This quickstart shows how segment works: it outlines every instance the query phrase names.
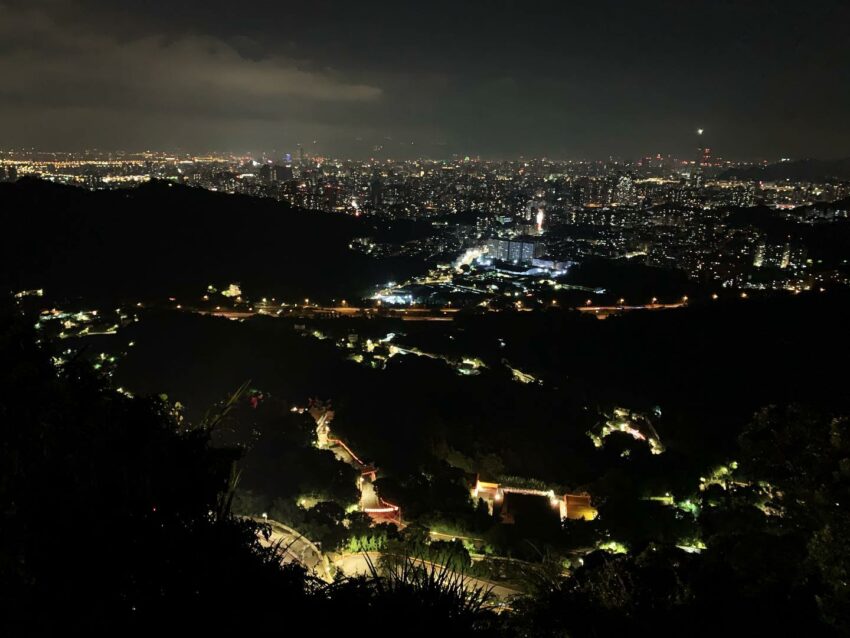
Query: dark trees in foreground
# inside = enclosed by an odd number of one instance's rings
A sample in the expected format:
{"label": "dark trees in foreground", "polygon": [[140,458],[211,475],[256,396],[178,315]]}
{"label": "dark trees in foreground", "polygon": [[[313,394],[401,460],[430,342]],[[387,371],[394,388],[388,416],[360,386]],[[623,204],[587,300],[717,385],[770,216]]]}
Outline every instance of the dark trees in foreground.
{"label": "dark trees in foreground", "polygon": [[280,597],[301,595],[300,578],[281,570],[273,555],[259,545],[256,526],[229,515],[226,498],[234,452],[211,448],[205,429],[180,430],[167,405],[156,399],[130,398],[105,387],[87,368],[72,362],[59,372],[36,345],[27,327],[17,318],[4,313],[0,321],[0,495],[3,516],[0,555],[0,592],[4,612],[1,623],[36,633],[61,627],[91,630],[109,626],[141,626],[167,618],[212,624],[227,621],[225,609],[261,609]]}

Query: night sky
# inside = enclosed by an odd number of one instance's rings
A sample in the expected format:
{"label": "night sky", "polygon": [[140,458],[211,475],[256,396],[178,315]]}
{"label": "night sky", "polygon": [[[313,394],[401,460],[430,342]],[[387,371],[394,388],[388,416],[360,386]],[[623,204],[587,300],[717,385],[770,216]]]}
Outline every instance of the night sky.
{"label": "night sky", "polygon": [[542,156],[567,159],[632,158],[652,153],[692,154],[699,126],[716,155],[733,159],[796,157],[836,158],[850,156],[850,1],[812,0],[807,2],[695,0],[545,2],[498,0],[391,2],[309,0],[287,1],[0,0],[0,148],[35,147],[44,150],[109,149],[262,152],[293,152],[300,142],[311,152],[346,157],[449,157],[454,154],[499,158]]}

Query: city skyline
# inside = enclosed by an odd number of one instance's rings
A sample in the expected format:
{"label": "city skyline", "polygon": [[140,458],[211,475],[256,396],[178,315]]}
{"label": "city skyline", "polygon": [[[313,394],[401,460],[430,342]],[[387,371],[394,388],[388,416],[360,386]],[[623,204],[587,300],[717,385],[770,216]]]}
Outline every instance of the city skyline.
{"label": "city skyline", "polygon": [[688,157],[697,145],[708,144],[726,159],[745,160],[814,157],[826,159],[845,157],[850,125],[842,115],[850,105],[847,52],[840,29],[849,16],[847,6],[827,0],[798,9],[766,3],[691,3],[686,9],[668,1],[625,6],[615,3],[561,5],[544,1],[521,7],[514,3],[431,4],[425,9],[374,2],[352,6],[331,2],[250,10],[222,3],[184,2],[168,8],[151,3],[130,8],[92,0],[22,2],[7,0],[1,4],[4,89],[0,94],[0,134],[5,146],[78,151],[88,148],[156,148],[185,152],[294,152],[299,142],[313,154],[358,158],[543,157],[570,159],[636,158],[657,153]]}
{"label": "city skyline", "polygon": [[30,146],[19,146],[0,148],[0,158],[13,159],[37,158],[41,161],[140,161],[145,158],[186,160],[203,159],[239,159],[273,163],[299,161],[299,151],[304,148],[304,160],[374,163],[410,162],[447,163],[466,161],[485,164],[546,162],[562,164],[611,164],[634,165],[649,160],[662,160],[683,166],[699,163],[701,153],[708,149],[718,166],[763,166],[788,162],[811,161],[837,162],[847,160],[847,156],[824,157],[807,155],[793,156],[779,156],[728,157],[716,152],[709,140],[694,136],[694,146],[679,153],[655,151],[637,152],[632,155],[611,154],[602,156],[514,155],[507,154],[495,155],[473,154],[458,152],[443,155],[435,154],[409,155],[388,153],[385,148],[364,155],[322,152],[313,145],[296,144],[291,147],[281,148],[220,149],[214,148],[191,150],[186,148],[146,147],[131,148],[90,146],[77,149]]}

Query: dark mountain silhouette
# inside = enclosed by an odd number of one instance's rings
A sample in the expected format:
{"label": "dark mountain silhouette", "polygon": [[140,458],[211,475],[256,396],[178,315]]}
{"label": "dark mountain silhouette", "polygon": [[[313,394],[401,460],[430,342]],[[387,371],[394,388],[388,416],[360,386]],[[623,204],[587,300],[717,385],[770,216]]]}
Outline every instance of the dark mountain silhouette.
{"label": "dark mountain silhouette", "polygon": [[850,178],[850,157],[836,160],[826,160],[806,159],[774,163],[766,166],[760,166],[736,168],[729,169],[720,175],[720,179],[736,179],[770,181],[783,180],[822,181],[832,179],[846,180]]}
{"label": "dark mountain silhouette", "polygon": [[372,283],[402,277],[414,266],[401,260],[378,260],[349,250],[348,245],[353,237],[374,232],[367,222],[348,217],[298,209],[274,200],[218,193],[154,181],[134,189],[92,192],[33,179],[22,179],[14,184],[0,184],[0,208],[4,230],[0,243],[0,283],[13,290],[42,287],[54,294],[114,300],[129,300],[148,296],[198,294],[209,284],[222,285],[239,281],[250,292],[293,298],[304,296],[319,298],[364,292]]}

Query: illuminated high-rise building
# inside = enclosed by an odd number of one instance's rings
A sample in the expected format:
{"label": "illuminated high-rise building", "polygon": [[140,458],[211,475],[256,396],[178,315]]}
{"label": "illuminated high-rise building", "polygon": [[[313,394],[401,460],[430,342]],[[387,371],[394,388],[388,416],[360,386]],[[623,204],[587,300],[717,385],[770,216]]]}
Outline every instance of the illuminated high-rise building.
{"label": "illuminated high-rise building", "polygon": [[522,265],[531,265],[533,259],[541,256],[543,252],[543,246],[539,241],[531,237],[527,237],[509,240],[496,238],[488,240],[488,252],[491,257],[499,261]]}

